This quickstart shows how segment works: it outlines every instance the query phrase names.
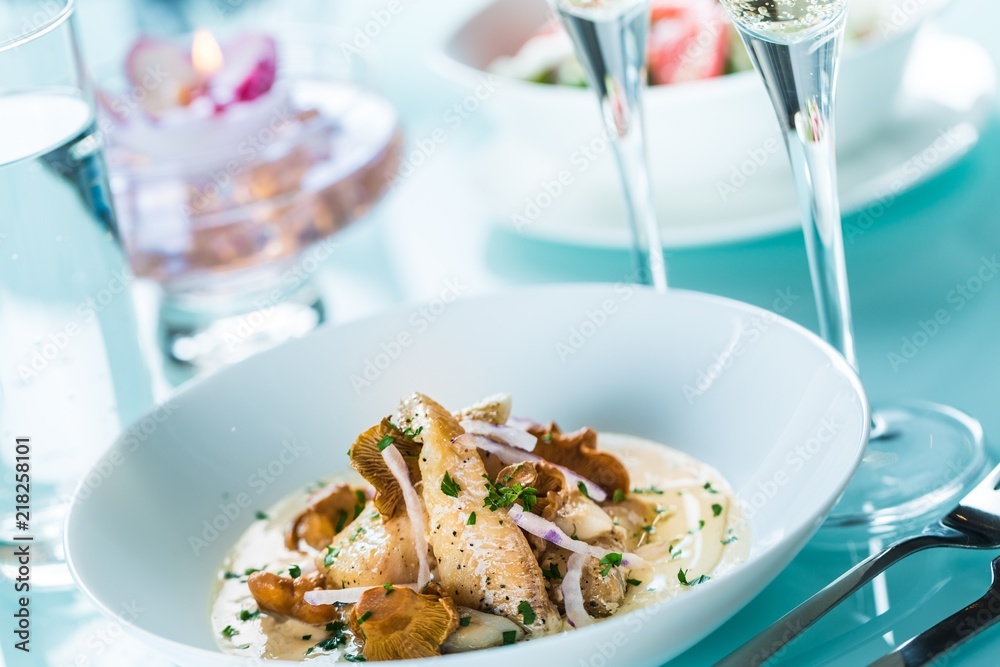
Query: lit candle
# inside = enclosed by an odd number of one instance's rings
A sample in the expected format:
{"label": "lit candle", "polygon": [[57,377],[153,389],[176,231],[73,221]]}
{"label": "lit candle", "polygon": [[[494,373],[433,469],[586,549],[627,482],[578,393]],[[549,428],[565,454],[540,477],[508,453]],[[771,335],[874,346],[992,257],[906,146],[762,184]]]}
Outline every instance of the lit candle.
{"label": "lit candle", "polygon": [[111,114],[116,123],[114,141],[134,153],[156,160],[197,159],[210,156],[214,160],[237,154],[242,143],[265,127],[282,126],[291,115],[286,87],[277,82],[277,56],[274,41],[265,35],[247,34],[238,36],[223,47],[207,29],[195,31],[189,51],[172,42],[148,38],[137,40],[126,59],[126,75],[132,87],[131,97],[139,99],[143,114]]}

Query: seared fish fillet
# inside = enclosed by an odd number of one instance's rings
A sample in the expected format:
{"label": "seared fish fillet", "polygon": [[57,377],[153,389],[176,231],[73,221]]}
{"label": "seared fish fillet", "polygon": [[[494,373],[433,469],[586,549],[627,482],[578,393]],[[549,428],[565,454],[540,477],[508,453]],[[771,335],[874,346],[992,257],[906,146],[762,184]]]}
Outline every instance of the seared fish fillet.
{"label": "seared fish fillet", "polygon": [[[422,494],[428,517],[429,543],[437,562],[437,578],[445,594],[451,596],[457,604],[502,615],[523,625],[535,636],[561,630],[561,618],[548,597],[540,568],[524,535],[503,510],[494,512],[483,506],[486,493],[484,465],[477,451],[453,444],[452,440],[463,432],[454,416],[437,403],[417,393],[401,405],[400,418],[411,428],[422,428],[419,437],[423,443],[419,462],[423,483]],[[524,602],[530,605],[529,623],[525,623]],[[475,524],[469,525],[472,511],[476,514]],[[443,484],[446,472],[453,484]]]}
{"label": "seared fish fillet", "polygon": [[419,566],[408,516],[404,513],[386,521],[380,516],[372,501],[368,501],[360,515],[340,532],[330,547],[320,552],[316,559],[317,568],[326,575],[326,588],[331,589],[365,586],[380,586],[387,582],[399,584],[417,582]]}

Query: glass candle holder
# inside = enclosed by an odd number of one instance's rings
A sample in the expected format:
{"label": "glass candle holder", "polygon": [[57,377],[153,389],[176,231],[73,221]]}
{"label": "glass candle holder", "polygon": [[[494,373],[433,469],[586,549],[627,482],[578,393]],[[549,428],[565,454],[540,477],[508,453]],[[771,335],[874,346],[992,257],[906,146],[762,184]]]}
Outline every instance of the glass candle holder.
{"label": "glass candle holder", "polygon": [[[165,138],[183,144],[178,150],[156,146],[155,156],[143,146],[165,141],[152,128],[139,135],[107,125],[108,156],[123,245],[135,276],[155,281],[162,289],[159,329],[160,342],[168,359],[205,368],[232,362],[313,328],[324,320],[325,309],[311,278],[330,253],[330,237],[365,214],[383,195],[397,170],[402,140],[396,112],[384,99],[351,83],[310,79],[286,81],[264,102],[232,116],[223,115],[192,131]],[[128,109],[120,103],[136,93],[132,90],[114,95],[105,89],[105,108]]]}

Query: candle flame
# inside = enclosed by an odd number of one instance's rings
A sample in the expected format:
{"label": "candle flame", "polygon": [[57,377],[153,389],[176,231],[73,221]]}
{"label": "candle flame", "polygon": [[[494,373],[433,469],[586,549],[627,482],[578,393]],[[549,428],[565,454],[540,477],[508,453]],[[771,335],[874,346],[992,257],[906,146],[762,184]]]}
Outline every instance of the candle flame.
{"label": "candle flame", "polygon": [[192,43],[191,56],[192,65],[199,75],[207,78],[220,69],[223,64],[223,55],[220,45],[209,30],[200,29],[195,32]]}

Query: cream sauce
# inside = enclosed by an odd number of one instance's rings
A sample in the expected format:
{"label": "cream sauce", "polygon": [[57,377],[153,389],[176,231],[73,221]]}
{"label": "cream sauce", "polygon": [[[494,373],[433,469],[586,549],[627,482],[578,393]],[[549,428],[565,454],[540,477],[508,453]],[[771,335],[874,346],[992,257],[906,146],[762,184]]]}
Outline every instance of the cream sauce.
{"label": "cream sauce", "polygon": [[[643,501],[649,510],[649,523],[634,536],[641,541],[635,552],[653,564],[650,568],[630,570],[628,577],[643,583],[629,586],[624,603],[616,615],[681,595],[695,587],[682,585],[678,573],[689,583],[703,577],[719,577],[746,559],[750,549],[749,529],[729,485],[715,469],[682,452],[654,442],[630,436],[602,433],[599,437],[600,448],[617,454],[628,470],[633,488],[630,495]],[[347,630],[347,643],[331,650],[310,649],[330,635],[324,628],[260,612],[245,582],[247,569],[259,569],[287,576],[289,566],[298,565],[305,574],[314,570],[317,552],[304,545],[305,552],[289,552],[284,546],[284,529],[304,506],[307,491],[294,493],[266,511],[267,518],[258,521],[240,538],[220,573],[219,590],[211,611],[211,624],[220,649],[227,653],[273,659],[334,661],[361,651]],[[357,474],[348,470],[334,480],[367,486]],[[237,633],[225,638],[223,631],[228,627]],[[239,617],[244,610],[251,616],[245,621]]]}

